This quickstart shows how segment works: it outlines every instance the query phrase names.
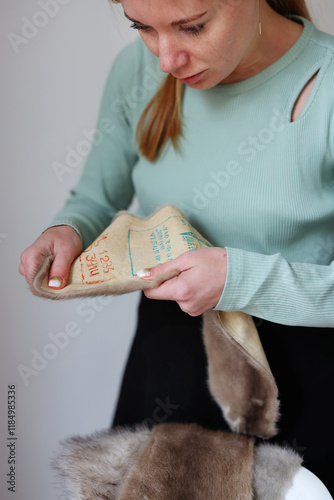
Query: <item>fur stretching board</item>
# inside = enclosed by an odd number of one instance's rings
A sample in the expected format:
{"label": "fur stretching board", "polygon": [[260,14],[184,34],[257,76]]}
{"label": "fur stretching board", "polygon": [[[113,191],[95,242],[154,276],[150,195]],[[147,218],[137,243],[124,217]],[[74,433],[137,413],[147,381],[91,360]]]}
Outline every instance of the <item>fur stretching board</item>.
{"label": "fur stretching board", "polygon": [[[68,284],[64,289],[58,290],[48,287],[48,271],[53,259],[52,254],[41,262],[31,286],[33,293],[46,298],[57,299],[66,299],[85,296],[112,294],[118,295],[156,286],[166,280],[177,275],[177,271],[158,276],[152,281],[142,280],[136,276],[136,270],[149,268],[173,259],[185,252],[212,246],[196,229],[192,227],[181,212],[174,206],[168,205],[161,208],[148,218],[141,218],[122,211],[111,224],[72,264]],[[257,330],[251,317],[241,312],[227,312],[210,310],[204,313],[203,337],[208,361],[208,379],[210,391],[233,431],[264,438],[269,438],[277,433],[276,425],[279,407],[277,387],[261,344]]]}

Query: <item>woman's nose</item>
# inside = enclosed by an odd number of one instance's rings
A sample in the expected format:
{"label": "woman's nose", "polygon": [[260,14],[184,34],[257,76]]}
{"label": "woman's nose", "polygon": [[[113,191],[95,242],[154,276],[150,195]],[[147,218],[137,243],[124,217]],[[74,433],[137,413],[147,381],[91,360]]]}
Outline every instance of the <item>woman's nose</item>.
{"label": "woman's nose", "polygon": [[180,46],[180,42],[172,36],[161,37],[160,35],[159,42],[159,59],[160,69],[164,72],[171,73],[182,67],[187,63],[189,59],[189,55],[187,51],[183,50]]}

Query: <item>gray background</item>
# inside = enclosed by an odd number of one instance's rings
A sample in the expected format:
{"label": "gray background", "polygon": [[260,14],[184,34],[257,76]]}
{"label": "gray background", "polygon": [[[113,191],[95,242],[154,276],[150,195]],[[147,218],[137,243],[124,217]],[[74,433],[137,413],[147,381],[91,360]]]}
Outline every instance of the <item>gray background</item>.
{"label": "gray background", "polygon": [[[138,293],[116,298],[90,300],[86,299],[59,303],[33,297],[18,270],[20,254],[40,234],[63,204],[71,187],[76,183],[85,160],[84,154],[77,165],[60,179],[55,175],[54,162],[65,163],[67,147],[77,149],[86,132],[94,129],[104,84],[112,62],[121,48],[137,36],[128,26],[119,8],[111,8],[106,0],[57,0],[59,11],[40,17],[42,0],[2,0],[0,7],[1,47],[1,167],[0,255],[2,287],[1,291],[0,480],[0,495],[2,500],[56,500],[55,477],[48,464],[60,439],[75,434],[85,434],[108,427],[111,421],[123,368],[134,330]],[[6,475],[9,470],[7,440],[7,384],[16,384],[17,419],[16,424],[16,456],[17,462],[16,493],[7,491]],[[318,0],[310,3],[317,25],[325,31],[334,33],[334,0]],[[27,26],[27,19],[42,25],[14,49],[10,40]],[[60,347],[55,347],[55,336],[74,327],[77,334]],[[33,370],[25,379],[18,370]]]}

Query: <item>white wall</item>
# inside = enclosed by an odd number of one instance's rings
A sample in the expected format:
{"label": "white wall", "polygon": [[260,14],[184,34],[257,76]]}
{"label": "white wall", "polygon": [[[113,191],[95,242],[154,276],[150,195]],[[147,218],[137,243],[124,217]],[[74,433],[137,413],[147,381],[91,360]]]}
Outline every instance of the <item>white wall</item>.
{"label": "white wall", "polygon": [[[47,0],[2,0],[0,7],[0,24],[2,35],[0,49],[2,67],[1,86],[1,161],[0,261],[2,280],[1,302],[0,471],[0,495],[2,500],[55,500],[57,495],[53,485],[54,476],[49,467],[49,459],[61,439],[72,434],[84,434],[110,426],[122,371],[134,329],[137,294],[110,299],[51,302],[33,297],[18,271],[19,255],[46,226],[65,201],[69,188],[76,183],[85,159],[59,182],[52,167],[54,161],[64,162],[67,146],[75,148],[82,139],[84,130],[92,130],[95,126],[103,86],[112,61],[119,50],[135,36],[117,9],[112,10],[106,0],[48,0],[58,7],[58,12],[41,17],[41,4]],[[7,490],[9,444],[7,426],[7,384],[16,384],[16,494]],[[312,5],[320,27],[334,34],[334,0],[323,0]],[[43,368],[41,359],[38,369],[24,381],[18,370],[19,364],[32,369],[36,352],[55,356]],[[78,334],[62,349],[54,347],[52,336],[74,326]],[[20,36],[27,19],[46,25],[35,32],[25,32],[25,37],[14,46],[13,33]]]}
{"label": "white wall", "polygon": [[[76,147],[83,138],[82,132],[95,127],[103,87],[112,62],[119,50],[135,36],[121,16],[115,14],[106,0],[55,0],[59,10],[54,17],[38,17],[37,12],[43,11],[40,0],[2,0],[0,5],[1,41],[1,176],[0,259],[2,282],[6,283],[1,292],[1,315],[0,464],[0,500],[55,500],[54,476],[49,467],[49,460],[60,439],[75,433],[84,434],[110,426],[122,370],[135,325],[134,317],[137,294],[120,298],[55,303],[34,297],[18,272],[20,254],[41,232],[64,203],[70,187],[76,183],[84,161],[59,181],[52,167],[54,161],[65,162],[66,146]],[[6,476],[8,472],[7,391],[7,384],[16,384],[17,411],[16,454],[17,462],[16,493],[7,491]],[[48,344],[55,344],[48,335],[63,332],[74,321],[81,332],[63,349],[48,348],[47,355],[56,357],[34,375],[28,376],[25,384],[18,371],[19,364],[33,369],[33,348],[42,354]],[[26,22],[22,18],[45,24],[25,43],[20,43],[14,48],[7,36],[10,32],[20,34]]]}

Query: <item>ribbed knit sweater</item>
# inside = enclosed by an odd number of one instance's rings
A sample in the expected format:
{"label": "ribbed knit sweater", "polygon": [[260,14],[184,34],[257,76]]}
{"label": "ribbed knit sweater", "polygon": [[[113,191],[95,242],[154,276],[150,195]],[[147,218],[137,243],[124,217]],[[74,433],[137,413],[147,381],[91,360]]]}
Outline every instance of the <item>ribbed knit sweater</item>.
{"label": "ribbed knit sweater", "polygon": [[[123,49],[114,63],[107,81],[101,105],[96,134],[80,180],[63,209],[52,222],[52,226],[64,224],[72,226],[80,235],[85,248],[102,232],[119,210],[128,208],[134,196],[138,198],[140,215],[147,216],[162,204],[171,203],[181,209],[192,224],[214,245],[227,248],[227,276],[224,290],[215,309],[228,311],[239,310],[270,321],[289,325],[334,327],[334,177],[334,37],[321,32],[309,21],[295,17],[304,27],[301,37],[281,58],[257,75],[240,82],[202,90],[186,87],[183,100],[183,134],[177,152],[169,143],[158,161],[150,162],[139,153],[135,137],[137,124],[144,108],[160,86],[165,76],[160,70],[158,58],[151,54],[140,39]],[[291,114],[295,101],[307,82],[319,70],[314,86],[300,117],[292,123]]]}

